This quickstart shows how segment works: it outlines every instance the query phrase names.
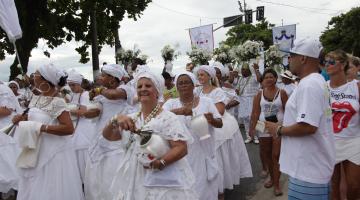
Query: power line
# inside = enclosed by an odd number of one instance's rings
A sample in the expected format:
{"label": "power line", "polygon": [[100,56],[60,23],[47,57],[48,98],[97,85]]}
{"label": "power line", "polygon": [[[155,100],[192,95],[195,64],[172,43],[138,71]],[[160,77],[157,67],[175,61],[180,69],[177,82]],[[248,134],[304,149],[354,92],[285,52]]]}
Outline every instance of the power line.
{"label": "power line", "polygon": [[[301,6],[297,6],[289,4],[275,2],[262,0],[257,0],[257,1],[270,4],[282,6],[289,7],[302,10],[309,12],[310,12],[318,14],[332,15],[339,14],[337,13],[344,11],[342,10],[338,10],[322,8],[309,7]],[[334,13],[319,12],[319,10],[326,11],[333,11]]]}
{"label": "power line", "polygon": [[187,13],[180,11],[165,7],[156,3],[154,1],[151,3],[158,7],[169,11],[172,12],[182,15],[183,15],[196,18],[210,19],[217,20],[222,20],[223,18],[212,17],[202,16],[195,15]]}

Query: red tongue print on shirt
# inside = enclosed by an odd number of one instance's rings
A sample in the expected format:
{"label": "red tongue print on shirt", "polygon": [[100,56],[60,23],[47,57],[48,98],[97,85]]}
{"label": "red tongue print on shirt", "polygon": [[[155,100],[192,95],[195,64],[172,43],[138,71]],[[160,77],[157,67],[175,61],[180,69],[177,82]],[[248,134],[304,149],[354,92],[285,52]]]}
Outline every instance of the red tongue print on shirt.
{"label": "red tongue print on shirt", "polygon": [[347,128],[350,121],[352,117],[356,112],[349,102],[334,102],[333,104],[332,102],[333,118],[333,125],[334,133],[336,133],[336,134],[340,132],[345,128]]}

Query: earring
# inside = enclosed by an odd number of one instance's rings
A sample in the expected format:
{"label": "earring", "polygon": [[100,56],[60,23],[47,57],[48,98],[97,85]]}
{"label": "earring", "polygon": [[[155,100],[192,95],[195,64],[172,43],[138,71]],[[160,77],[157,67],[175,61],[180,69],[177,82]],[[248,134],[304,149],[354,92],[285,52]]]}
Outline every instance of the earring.
{"label": "earring", "polygon": [[[42,82],[44,83],[40,83],[39,88],[43,93],[49,92],[51,88],[50,84],[46,82],[47,83]],[[42,85],[43,85],[46,84],[48,88],[46,91],[42,89]]]}

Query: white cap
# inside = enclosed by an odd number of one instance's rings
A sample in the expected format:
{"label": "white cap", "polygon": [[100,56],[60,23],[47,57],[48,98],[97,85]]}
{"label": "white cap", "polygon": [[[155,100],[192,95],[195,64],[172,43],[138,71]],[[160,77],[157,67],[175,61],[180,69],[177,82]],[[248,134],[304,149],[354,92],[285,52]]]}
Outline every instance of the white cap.
{"label": "white cap", "polygon": [[294,46],[290,49],[290,53],[306,56],[314,58],[319,58],[320,53],[323,47],[318,39],[310,38],[311,37],[306,37],[306,38],[294,40]]}

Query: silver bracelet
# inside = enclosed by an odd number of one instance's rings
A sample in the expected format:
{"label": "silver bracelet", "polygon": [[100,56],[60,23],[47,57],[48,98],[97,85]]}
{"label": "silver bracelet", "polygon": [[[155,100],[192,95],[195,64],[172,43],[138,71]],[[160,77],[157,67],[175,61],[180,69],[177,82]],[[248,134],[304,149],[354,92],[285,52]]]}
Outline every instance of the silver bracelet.
{"label": "silver bracelet", "polygon": [[163,167],[166,167],[166,163],[164,159],[161,159],[159,160]]}

